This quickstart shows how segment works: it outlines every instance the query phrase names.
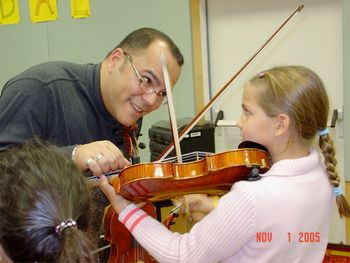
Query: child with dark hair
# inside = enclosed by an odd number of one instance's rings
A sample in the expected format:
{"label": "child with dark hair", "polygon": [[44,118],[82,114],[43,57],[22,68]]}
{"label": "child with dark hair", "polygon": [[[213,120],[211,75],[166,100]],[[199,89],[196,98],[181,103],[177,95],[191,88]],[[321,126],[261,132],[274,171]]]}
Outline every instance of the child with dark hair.
{"label": "child with dark hair", "polygon": [[1,262],[5,261],[6,255],[8,262],[95,262],[98,260],[92,254],[97,242],[95,242],[91,224],[92,212],[90,192],[84,179],[77,166],[58,149],[38,141],[32,141],[12,149],[0,152],[0,244],[4,253],[0,258]]}

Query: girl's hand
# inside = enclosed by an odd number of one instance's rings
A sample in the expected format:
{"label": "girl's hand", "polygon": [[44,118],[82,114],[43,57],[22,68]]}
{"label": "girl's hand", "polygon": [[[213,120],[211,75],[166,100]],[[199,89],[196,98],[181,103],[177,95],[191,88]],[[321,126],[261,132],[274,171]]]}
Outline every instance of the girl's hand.
{"label": "girl's hand", "polygon": [[110,184],[109,183],[107,178],[103,175],[101,175],[99,181],[99,187],[107,198],[114,209],[118,214],[122,212],[131,202],[127,200],[120,195],[116,194],[115,191],[114,187]]}
{"label": "girl's hand", "polygon": [[204,194],[191,194],[182,197],[175,202],[182,202],[183,204],[180,209],[180,213],[185,215],[195,222],[197,222],[201,220],[217,206],[218,198],[217,196],[208,196]]}

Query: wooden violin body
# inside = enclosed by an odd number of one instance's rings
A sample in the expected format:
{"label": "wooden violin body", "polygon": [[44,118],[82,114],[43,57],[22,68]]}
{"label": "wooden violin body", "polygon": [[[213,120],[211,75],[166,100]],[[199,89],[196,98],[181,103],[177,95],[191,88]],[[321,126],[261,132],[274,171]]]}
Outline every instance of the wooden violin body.
{"label": "wooden violin body", "polygon": [[198,157],[198,153],[194,153],[195,161],[184,163],[173,163],[169,162],[163,163],[153,163],[139,164],[125,168],[113,182],[116,193],[120,194],[125,198],[134,202],[149,201],[153,202],[155,201],[168,200],[177,196],[193,193],[203,193],[215,195],[222,195],[230,190],[232,184],[240,180],[247,179],[250,174],[253,167],[257,167],[262,174],[270,168],[270,160],[267,152],[261,149],[249,148],[242,148],[235,150],[229,151],[217,154],[207,154]]}
{"label": "wooden violin body", "polygon": [[[110,252],[109,256],[108,263],[135,263],[137,262],[152,263],[156,262],[137,242],[130,233],[128,229],[118,220],[118,215],[115,211],[112,206],[108,206],[106,210],[104,218],[105,239],[109,242],[110,246]],[[146,203],[142,208],[147,214],[153,217],[156,217],[156,213],[155,208],[151,203]]]}

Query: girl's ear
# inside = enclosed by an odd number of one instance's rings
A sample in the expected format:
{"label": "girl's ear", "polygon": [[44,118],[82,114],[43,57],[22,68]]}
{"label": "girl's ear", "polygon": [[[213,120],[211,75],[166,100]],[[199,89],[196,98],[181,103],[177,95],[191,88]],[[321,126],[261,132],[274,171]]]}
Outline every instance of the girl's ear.
{"label": "girl's ear", "polygon": [[275,137],[276,136],[280,136],[286,133],[286,132],[289,128],[290,124],[290,119],[288,115],[284,114],[280,114],[275,117],[276,121]]}

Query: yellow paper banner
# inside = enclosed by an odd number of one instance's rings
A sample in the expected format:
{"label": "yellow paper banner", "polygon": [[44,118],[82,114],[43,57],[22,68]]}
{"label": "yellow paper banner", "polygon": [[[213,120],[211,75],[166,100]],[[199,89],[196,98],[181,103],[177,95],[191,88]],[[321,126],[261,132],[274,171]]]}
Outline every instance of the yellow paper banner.
{"label": "yellow paper banner", "polygon": [[37,22],[41,22],[54,20],[58,17],[57,10],[57,5],[56,0],[29,0],[30,14],[31,21],[35,23]]}
{"label": "yellow paper banner", "polygon": [[90,16],[90,5],[89,0],[72,0],[70,1],[71,9],[71,16],[74,18],[85,18]]}
{"label": "yellow paper banner", "polygon": [[19,11],[18,0],[0,0],[0,24],[14,24],[18,23],[20,19],[19,16]]}

